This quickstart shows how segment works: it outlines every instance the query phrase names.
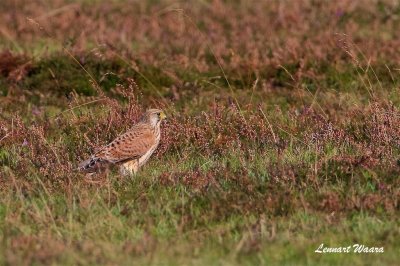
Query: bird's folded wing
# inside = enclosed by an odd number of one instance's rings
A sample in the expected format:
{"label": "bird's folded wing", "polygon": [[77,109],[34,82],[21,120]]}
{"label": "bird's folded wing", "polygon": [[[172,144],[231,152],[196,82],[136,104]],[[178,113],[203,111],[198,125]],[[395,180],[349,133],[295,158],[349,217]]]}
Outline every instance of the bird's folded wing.
{"label": "bird's folded wing", "polygon": [[118,137],[113,141],[95,154],[95,156],[104,160],[114,163],[122,162],[131,159],[139,158],[145,154],[152,146],[156,144],[156,139],[152,131],[149,127],[144,126],[140,127],[136,127],[129,131]]}

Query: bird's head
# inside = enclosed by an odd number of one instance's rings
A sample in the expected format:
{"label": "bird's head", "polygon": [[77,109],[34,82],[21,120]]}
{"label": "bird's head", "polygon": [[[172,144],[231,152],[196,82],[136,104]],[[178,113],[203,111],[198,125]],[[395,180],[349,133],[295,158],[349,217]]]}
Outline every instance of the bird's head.
{"label": "bird's head", "polygon": [[162,110],[158,109],[148,109],[144,115],[143,119],[154,127],[160,125],[161,121],[165,119],[166,117],[165,113]]}

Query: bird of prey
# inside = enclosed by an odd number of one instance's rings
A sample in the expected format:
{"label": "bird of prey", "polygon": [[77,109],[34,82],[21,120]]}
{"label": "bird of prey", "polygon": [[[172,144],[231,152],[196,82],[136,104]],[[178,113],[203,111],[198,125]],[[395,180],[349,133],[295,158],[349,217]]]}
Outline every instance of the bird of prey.
{"label": "bird of prey", "polygon": [[87,173],[94,173],[106,168],[110,165],[119,165],[121,175],[129,175],[136,174],[140,167],[144,165],[159,145],[160,139],[160,124],[166,117],[165,113],[161,110],[157,109],[148,109],[143,116],[141,120],[125,133],[119,136],[109,144],[101,148],[92,155],[89,159],[84,161],[79,164],[79,169]]}

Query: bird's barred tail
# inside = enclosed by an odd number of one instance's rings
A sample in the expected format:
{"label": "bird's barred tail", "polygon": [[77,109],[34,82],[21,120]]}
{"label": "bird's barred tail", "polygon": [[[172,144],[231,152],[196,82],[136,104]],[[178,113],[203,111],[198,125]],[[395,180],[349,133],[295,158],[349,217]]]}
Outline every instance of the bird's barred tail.
{"label": "bird's barred tail", "polygon": [[90,173],[91,172],[95,172],[99,167],[102,160],[100,158],[93,156],[87,160],[84,161],[79,164],[78,169],[78,170]]}

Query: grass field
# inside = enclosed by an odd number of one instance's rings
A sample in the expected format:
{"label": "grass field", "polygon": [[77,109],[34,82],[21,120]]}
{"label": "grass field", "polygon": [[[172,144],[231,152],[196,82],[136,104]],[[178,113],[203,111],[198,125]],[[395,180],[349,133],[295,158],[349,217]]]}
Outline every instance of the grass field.
{"label": "grass field", "polygon": [[[400,49],[400,5],[394,1],[135,1],[1,0],[0,8],[0,265],[270,265],[396,265],[400,258],[400,109]],[[136,177],[121,178],[116,171],[89,179],[75,170],[80,161],[130,127],[145,109],[152,107],[163,108],[169,119],[162,129],[162,142],[156,153]],[[384,247],[384,253],[372,254],[345,253],[321,254],[313,252],[322,244],[328,247],[346,247],[357,243],[372,247]]]}

